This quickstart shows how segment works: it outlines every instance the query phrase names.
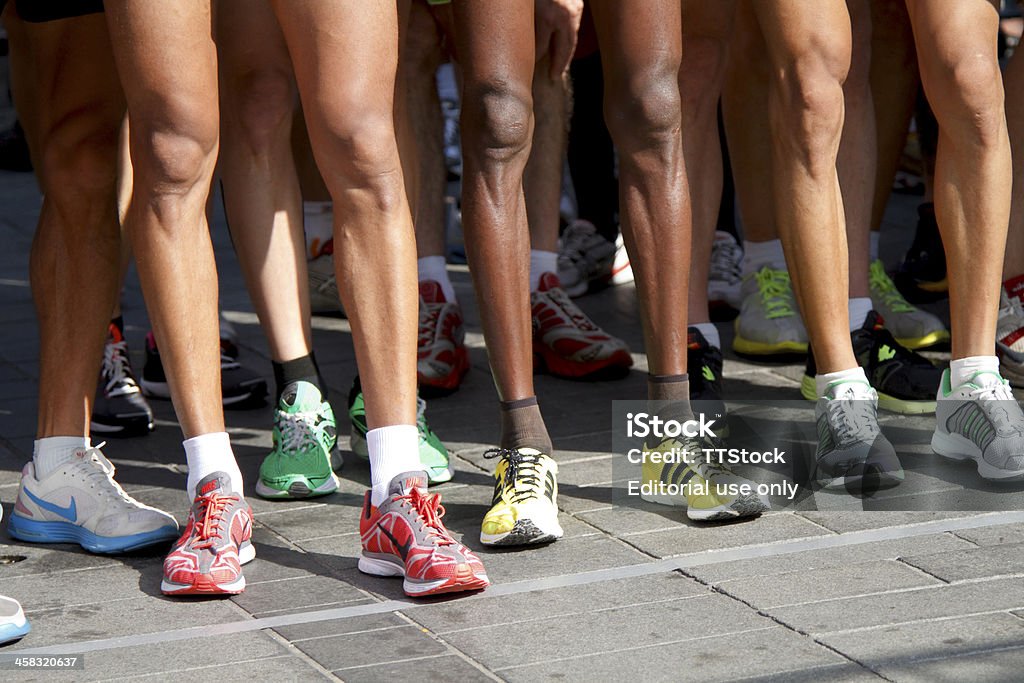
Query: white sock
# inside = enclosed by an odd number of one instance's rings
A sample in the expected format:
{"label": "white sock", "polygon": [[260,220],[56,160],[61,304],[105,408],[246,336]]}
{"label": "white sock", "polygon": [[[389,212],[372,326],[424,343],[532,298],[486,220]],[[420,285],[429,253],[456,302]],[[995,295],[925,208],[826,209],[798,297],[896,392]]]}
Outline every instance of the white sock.
{"label": "white sock", "polygon": [[850,331],[852,332],[860,328],[864,323],[867,316],[873,307],[870,297],[860,297],[856,298],[851,298],[848,303],[849,319],[849,323]]}
{"label": "white sock", "polygon": [[871,263],[880,258],[879,257],[879,253],[880,231],[876,230],[872,230],[870,233],[869,242],[869,257]]}
{"label": "white sock", "polygon": [[188,468],[188,475],[186,492],[191,502],[196,496],[196,486],[202,479],[215,472],[224,472],[229,476],[232,492],[243,495],[243,480],[232,450],[228,434],[225,432],[209,433],[194,437],[183,442]]}
{"label": "white sock", "polygon": [[418,259],[418,281],[435,281],[439,283],[445,298],[446,302],[456,302],[456,297],[455,292],[447,271],[446,264],[446,257],[439,255],[435,256],[427,256]]}
{"label": "white sock", "polygon": [[787,268],[780,238],[761,242],[744,241],[743,246],[744,251],[742,265],[744,276],[759,270],[766,265],[774,269],[783,270]]}
{"label": "white sock", "polygon": [[45,437],[34,441],[33,452],[33,460],[36,478],[41,479],[46,477],[73,459],[76,452],[82,449],[86,449],[91,446],[90,439],[85,437],[57,436],[55,437]]}
{"label": "white sock", "polygon": [[870,387],[863,368],[859,366],[851,369],[816,375],[815,380],[817,393],[819,397],[827,396],[830,385],[847,382],[858,383],[863,383],[863,389],[866,397]]}
{"label": "white sock", "polygon": [[950,360],[950,385],[954,388],[971,380],[978,372],[989,372],[998,375],[999,371],[999,362],[997,356],[977,356]]}
{"label": "white sock", "polygon": [[424,471],[419,459],[419,436],[417,427],[412,425],[393,425],[367,431],[367,440],[371,469],[371,503],[377,507],[388,498],[388,490],[391,482],[396,476],[408,472],[419,472]]}
{"label": "white sock", "polygon": [[307,250],[307,259],[313,259],[321,255],[324,244],[333,237],[333,204],[329,201],[303,201],[305,239]]}
{"label": "white sock", "polygon": [[537,250],[531,250],[530,257],[530,288],[531,292],[536,291],[539,286],[541,276],[545,273],[553,273],[557,274],[557,262],[558,256],[557,252],[553,252]]}
{"label": "white sock", "polygon": [[720,335],[715,324],[708,322],[707,322],[693,324],[692,326],[698,329],[711,346],[721,349],[721,344]]}

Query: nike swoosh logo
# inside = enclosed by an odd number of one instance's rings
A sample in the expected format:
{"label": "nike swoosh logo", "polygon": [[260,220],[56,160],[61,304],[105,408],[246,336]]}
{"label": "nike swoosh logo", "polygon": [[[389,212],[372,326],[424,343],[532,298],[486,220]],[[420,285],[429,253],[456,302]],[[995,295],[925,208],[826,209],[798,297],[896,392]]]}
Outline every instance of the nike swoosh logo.
{"label": "nike swoosh logo", "polygon": [[72,522],[76,522],[77,518],[77,508],[75,499],[72,497],[70,503],[66,508],[46,501],[41,499],[35,495],[27,488],[22,489],[32,501],[43,509],[58,515]]}
{"label": "nike swoosh logo", "polygon": [[381,531],[395,546],[398,550],[404,562],[407,560],[408,553],[412,543],[412,538],[408,539],[405,544],[399,543],[396,537],[378,521],[377,526]]}

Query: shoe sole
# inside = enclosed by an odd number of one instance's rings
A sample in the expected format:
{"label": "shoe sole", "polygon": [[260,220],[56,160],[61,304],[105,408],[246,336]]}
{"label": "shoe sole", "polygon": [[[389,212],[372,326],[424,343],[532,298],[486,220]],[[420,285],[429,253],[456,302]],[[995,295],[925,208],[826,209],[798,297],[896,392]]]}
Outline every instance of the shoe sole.
{"label": "shoe sole", "polygon": [[872,467],[869,474],[857,476],[843,476],[832,478],[824,478],[814,477],[814,481],[820,489],[831,491],[843,490],[854,495],[873,495],[876,491],[895,487],[901,484],[905,478],[905,474],[902,469],[898,473],[881,471],[876,467]]}
{"label": "shoe sole", "polygon": [[720,521],[751,517],[755,517],[771,510],[770,502],[755,494],[751,494],[739,496],[731,503],[727,505],[723,504],[714,508],[698,509],[690,507],[684,498],[666,495],[652,494],[641,494],[641,499],[650,503],[686,509],[688,518],[693,521]]}
{"label": "shoe sole", "polygon": [[455,350],[456,359],[451,372],[447,375],[439,378],[427,376],[426,374],[418,372],[417,377],[418,383],[422,393],[428,397],[432,396],[436,397],[450,394],[459,388],[470,367],[468,352],[464,346]]}
{"label": "shoe sole", "polygon": [[[253,385],[251,390],[245,393],[232,396],[222,396],[222,406],[228,407],[241,405],[262,400],[267,396],[266,383],[262,381]],[[164,400],[171,400],[171,395],[168,383],[151,381],[142,378],[140,385],[143,395],[148,398],[154,398]]]}
{"label": "shoe sole", "polygon": [[502,534],[487,534],[481,531],[480,540],[483,545],[499,547],[504,547],[534,545],[549,543],[562,538],[564,532],[556,520],[553,527],[545,530],[542,525],[528,519],[519,519],[511,530]]}
{"label": "shoe sole", "polygon": [[370,575],[382,577],[403,577],[403,589],[406,595],[413,597],[419,597],[449,593],[475,591],[483,590],[489,586],[490,582],[486,574],[476,574],[466,566],[467,571],[463,571],[453,577],[431,581],[420,581],[411,579],[405,575],[404,565],[382,559],[369,557],[362,555],[358,562],[358,569],[362,572]]}
{"label": "shoe sole", "polygon": [[[918,400],[900,399],[882,392],[876,389],[876,393],[878,397],[878,407],[887,411],[899,414],[911,415],[934,414],[936,410],[936,400]],[[815,379],[805,374],[801,381],[801,394],[807,401],[816,402],[818,398]]]}
{"label": "shoe sole", "polygon": [[542,344],[535,342],[534,347],[535,368],[539,370],[545,370],[553,376],[570,379],[585,379],[607,374],[612,375],[619,373],[627,374],[634,363],[631,355],[625,351],[617,351],[606,359],[584,363],[569,361],[559,356]]}
{"label": "shoe sole", "polygon": [[[179,584],[163,579],[161,583],[161,592],[166,595],[178,596],[193,595],[236,595],[242,593],[246,586],[245,576],[240,573],[239,578],[232,582],[219,584],[210,576],[205,574],[199,575],[193,584]],[[239,550],[239,563],[243,566],[255,559],[256,551],[251,542],[246,542]]]}
{"label": "shoe sole", "polygon": [[32,629],[27,621],[23,625],[7,624],[0,625],[0,645],[4,645],[21,639],[27,635]]}
{"label": "shoe sole", "polygon": [[804,342],[789,341],[772,343],[755,341],[744,338],[737,333],[733,341],[732,348],[737,353],[758,356],[800,354],[806,354],[808,350],[808,343]]}
{"label": "shoe sole", "polygon": [[147,418],[133,421],[128,421],[118,424],[100,422],[93,420],[90,421],[90,432],[96,434],[102,434],[108,436],[116,436],[143,435],[148,433],[154,429],[154,422]]}
{"label": "shoe sole", "polygon": [[13,538],[30,543],[76,543],[88,551],[99,554],[114,554],[128,552],[160,544],[169,544],[178,538],[179,532],[178,528],[164,527],[148,532],[118,537],[105,537],[97,535],[80,526],[69,522],[29,520],[18,514],[12,514],[8,522],[8,532]]}
{"label": "shoe sole", "polygon": [[897,343],[911,350],[918,350],[949,342],[951,338],[949,331],[937,331],[921,337],[900,338],[896,338]]}
{"label": "shoe sole", "polygon": [[984,460],[982,453],[975,444],[968,439],[958,434],[941,432],[937,429],[933,434],[931,442],[932,449],[936,454],[949,459],[960,461],[974,460],[976,463],[979,476],[988,481],[1008,482],[1024,481],[1024,470],[1012,471],[1002,470],[993,466]]}
{"label": "shoe sole", "polygon": [[338,490],[340,482],[337,476],[332,472],[329,478],[317,487],[312,487],[310,481],[303,475],[296,475],[297,479],[293,480],[284,490],[265,484],[262,479],[258,480],[255,488],[257,495],[267,499],[299,499],[317,497],[328,495]]}

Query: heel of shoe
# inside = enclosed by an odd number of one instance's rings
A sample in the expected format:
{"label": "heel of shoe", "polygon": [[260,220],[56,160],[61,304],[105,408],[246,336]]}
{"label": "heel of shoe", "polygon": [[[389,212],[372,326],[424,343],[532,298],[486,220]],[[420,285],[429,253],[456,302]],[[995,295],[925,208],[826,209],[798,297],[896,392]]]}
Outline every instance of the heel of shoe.
{"label": "heel of shoe", "polygon": [[932,436],[931,445],[932,450],[937,454],[944,457],[956,460],[972,460],[975,456],[971,453],[971,449],[976,450],[975,446],[964,438],[954,434],[942,432],[936,429]]}
{"label": "heel of shoe", "polygon": [[404,576],[404,570],[397,565],[389,561],[362,555],[359,559],[357,567],[360,571],[367,574],[376,576],[389,577]]}

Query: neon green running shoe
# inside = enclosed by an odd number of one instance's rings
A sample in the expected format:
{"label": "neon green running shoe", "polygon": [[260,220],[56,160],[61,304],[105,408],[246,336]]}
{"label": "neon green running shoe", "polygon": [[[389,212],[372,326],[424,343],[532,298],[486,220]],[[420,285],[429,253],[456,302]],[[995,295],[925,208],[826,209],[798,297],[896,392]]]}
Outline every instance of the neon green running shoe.
{"label": "neon green running shoe", "polygon": [[339,483],[332,467],[331,457],[337,438],[335,418],[330,404],[323,400],[320,390],[311,383],[299,381],[287,386],[275,412],[273,431],[273,449],[262,463],[256,488],[257,494],[265,498],[302,498],[325,495],[337,490]]}
{"label": "neon green running shoe", "polygon": [[[425,416],[426,403],[422,398],[417,398],[417,423],[419,435],[419,456],[421,464],[428,475],[428,481],[431,486],[452,480],[453,470],[450,464],[447,449],[427,424]],[[369,459],[368,447],[366,438],[367,428],[365,406],[358,377],[354,383],[349,396],[349,417],[351,422],[350,443],[351,451],[363,459]]]}

